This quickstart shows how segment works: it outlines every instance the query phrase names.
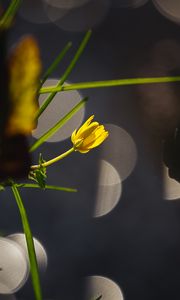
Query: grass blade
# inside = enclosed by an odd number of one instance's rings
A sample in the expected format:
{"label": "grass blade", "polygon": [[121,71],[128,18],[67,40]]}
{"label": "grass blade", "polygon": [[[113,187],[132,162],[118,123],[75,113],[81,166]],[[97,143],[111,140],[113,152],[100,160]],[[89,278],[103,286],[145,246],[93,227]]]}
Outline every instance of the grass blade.
{"label": "grass blade", "polygon": [[58,55],[53,62],[49,67],[43,76],[41,82],[41,87],[47,79],[53,72],[57,67],[64,57],[70,48],[71,48],[72,44],[71,42],[68,42]]}
{"label": "grass blade", "polygon": [[57,92],[64,91],[85,89],[96,88],[121,86],[130,85],[149,84],[175,82],[180,82],[180,76],[173,76],[171,77],[161,77],[141,78],[119,79],[115,80],[102,81],[86,82],[70,84],[62,87],[53,86],[41,88],[39,91],[40,94],[43,94],[53,92]]}
{"label": "grass blade", "polygon": [[13,19],[22,1],[23,0],[12,0],[10,4],[0,20],[0,27],[6,28],[6,29],[10,27]]}
{"label": "grass blade", "polygon": [[12,188],[12,191],[16,200],[17,206],[18,206],[21,217],[23,228],[25,234],[28,251],[29,258],[30,264],[30,268],[32,280],[33,287],[36,299],[37,300],[42,300],[42,295],[40,283],[38,267],[37,262],[34,245],[33,239],[29,223],[26,211],[24,206],[20,195],[16,184],[13,184],[11,188]]}
{"label": "grass blade", "polygon": [[[45,189],[43,190],[47,189],[59,191],[70,192],[77,192],[77,189],[64,187],[49,185],[45,185]],[[21,183],[22,184],[17,184],[15,185],[19,188],[38,188],[39,190],[39,185],[37,184]]]}
{"label": "grass blade", "polygon": [[[81,55],[87,44],[91,35],[91,30],[89,30],[85,35],[78,49],[69,65],[61,78],[58,83],[56,87],[60,89],[61,90],[64,83],[74,68]],[[55,96],[57,92],[52,92],[50,91],[51,94],[49,95],[42,105],[37,113],[36,118],[37,120],[39,117],[44,111],[51,102]]]}
{"label": "grass blade", "polygon": [[61,119],[51,128],[36,141],[31,147],[29,151],[32,152],[35,150],[42,144],[46,141],[58,131],[68,120],[83,106],[84,106],[88,99],[87,97],[81,101],[69,112]]}

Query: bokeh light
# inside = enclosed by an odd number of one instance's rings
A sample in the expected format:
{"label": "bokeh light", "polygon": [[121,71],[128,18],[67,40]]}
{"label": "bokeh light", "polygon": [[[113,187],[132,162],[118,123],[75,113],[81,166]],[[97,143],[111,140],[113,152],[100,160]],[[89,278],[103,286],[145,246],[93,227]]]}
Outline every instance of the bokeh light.
{"label": "bokeh light", "polygon": [[[47,255],[45,250],[43,246],[37,239],[33,238],[34,244],[37,260],[38,266],[41,271],[45,271],[47,267]],[[29,260],[28,255],[27,247],[25,237],[26,236],[22,233],[16,233],[8,236],[6,237],[13,241],[17,243],[22,249],[24,252],[26,256],[27,260]]]}
{"label": "bokeh light", "polygon": [[[32,135],[37,139],[41,136],[60,120],[63,117],[77,104],[82,100],[82,97],[78,91],[75,90],[71,91],[57,93],[53,100],[41,116],[39,117],[37,129],[33,131]],[[83,120],[85,111],[85,107],[82,107],[65,125],[50,138],[49,137],[48,142],[56,142],[61,141],[70,137],[73,131],[80,126]],[[45,86],[56,85],[58,80],[54,79],[50,79],[46,81]],[[41,95],[39,99],[40,106],[44,101],[47,96]]]}
{"label": "bokeh light", "polygon": [[153,2],[155,6],[162,15],[163,15],[172,21],[178,23],[179,25],[180,21],[180,1],[174,0],[153,0]]}
{"label": "bokeh light", "polygon": [[168,169],[164,164],[163,166],[163,193],[164,199],[169,200],[175,200],[180,199],[180,183],[173,179],[169,177],[168,173]]}
{"label": "bokeh light", "polygon": [[1,289],[6,290],[7,290],[7,294],[0,294],[0,300],[14,300],[18,299],[14,296],[16,295],[11,294],[11,293],[7,287],[1,283],[0,284],[0,290],[3,290]]}
{"label": "bokeh light", "polygon": [[144,5],[145,4],[150,0],[113,0],[113,5],[118,6],[116,7],[132,8],[137,8]]}
{"label": "bokeh light", "polygon": [[17,291],[23,286],[26,281],[28,277],[29,271],[27,259],[23,251],[18,244],[11,240],[6,238],[0,238],[0,254],[1,252],[0,259],[0,294],[6,294],[13,293]]}
{"label": "bokeh light", "polygon": [[111,164],[104,160],[101,160],[100,162],[98,178],[98,182],[96,198],[94,213],[94,217],[99,217],[104,215],[110,212],[116,205],[120,199],[122,189],[121,180],[119,175],[117,171]]}
{"label": "bokeh light", "polygon": [[91,0],[43,0],[50,5],[58,8],[67,9],[72,9],[76,7],[82,6],[83,5],[90,1]]}
{"label": "bokeh light", "polygon": [[50,21],[48,17],[47,16],[45,8],[47,9],[45,4],[43,0],[24,0],[26,1],[22,1],[22,3],[19,10],[18,9],[18,14],[24,19],[30,22],[39,24],[44,23],[49,23]]}
{"label": "bokeh light", "polygon": [[98,298],[101,294],[103,300],[124,300],[122,292],[119,286],[115,282],[108,278],[107,277],[99,276],[95,275],[97,276],[91,276],[87,277],[87,281],[86,285],[87,287],[87,291],[86,295],[85,300],[94,299]]}
{"label": "bokeh light", "polygon": [[120,127],[116,125],[112,124],[106,124],[105,126],[106,128],[109,132],[109,136],[105,143],[102,146],[101,155],[101,159],[102,159],[109,162],[117,171],[122,181],[124,180],[130,175],[134,168],[136,164],[137,158],[137,152],[136,145],[133,139],[129,133],[127,131]]}
{"label": "bokeh light", "polygon": [[85,31],[98,25],[104,20],[109,10],[110,6],[110,1],[108,0],[92,0],[79,7],[76,7],[72,9],[67,11],[67,10],[68,9],[64,8],[59,9],[56,7],[51,6],[51,8],[47,10],[47,14],[50,20],[56,24],[57,26],[66,31],[73,31],[78,32]]}

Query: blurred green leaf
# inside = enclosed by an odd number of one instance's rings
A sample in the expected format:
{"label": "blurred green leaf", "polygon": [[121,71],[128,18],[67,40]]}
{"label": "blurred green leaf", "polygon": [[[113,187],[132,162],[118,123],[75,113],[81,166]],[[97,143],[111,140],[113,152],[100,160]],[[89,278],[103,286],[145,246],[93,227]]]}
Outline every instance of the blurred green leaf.
{"label": "blurred green leaf", "polygon": [[0,184],[0,192],[5,190],[5,189],[4,185]]}

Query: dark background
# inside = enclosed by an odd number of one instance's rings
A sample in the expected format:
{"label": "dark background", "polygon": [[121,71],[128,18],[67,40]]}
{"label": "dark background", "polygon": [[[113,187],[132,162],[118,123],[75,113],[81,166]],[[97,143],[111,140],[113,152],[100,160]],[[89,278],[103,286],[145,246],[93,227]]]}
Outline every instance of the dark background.
{"label": "dark background", "polygon": [[[109,278],[120,286],[125,300],[159,300],[180,299],[180,202],[164,200],[161,161],[161,142],[168,129],[174,126],[179,116],[178,97],[178,84],[166,84],[167,92],[160,84],[158,88],[154,85],[141,88],[135,86],[85,90],[81,91],[82,96],[90,96],[86,107],[85,118],[94,113],[98,122],[115,124],[128,132],[134,140],[137,148],[137,163],[131,175],[122,182],[123,189],[120,201],[112,211],[100,218],[92,218],[98,179],[98,163],[101,156],[102,148],[95,149],[87,155],[74,154],[48,170],[48,184],[78,187],[78,193],[74,194],[62,192],[23,190],[21,194],[28,213],[33,235],[41,241],[47,252],[48,260],[48,268],[42,278],[44,299],[84,300],[86,292],[85,283],[86,276],[97,275]],[[102,80],[143,76],[165,76],[169,74],[177,74],[180,66],[179,25],[170,21],[158,12],[151,1],[136,9],[119,7],[111,0],[106,16],[98,25],[94,26],[92,36],[84,53],[69,78],[71,82]],[[49,66],[53,59],[70,39],[73,43],[73,47],[59,68],[53,74],[54,79],[60,77],[84,35],[84,30],[80,32],[66,31],[51,23],[35,24],[18,16],[9,38],[9,48],[24,34],[29,33],[35,34],[40,46],[44,71]],[[10,191],[1,194],[0,223],[2,232],[6,235],[22,231],[19,215],[12,195]],[[38,150],[47,158],[53,157],[69,147],[69,140],[57,143],[47,143]],[[29,281],[17,294],[17,299],[32,299],[34,295]],[[162,41],[166,41],[158,49],[156,45]],[[32,1],[34,10],[38,1]],[[167,103],[165,97],[170,93]],[[160,105],[151,105],[157,101]],[[163,98],[167,106],[163,106]],[[115,299],[112,292],[111,300]],[[81,18],[85,17],[82,12]]]}

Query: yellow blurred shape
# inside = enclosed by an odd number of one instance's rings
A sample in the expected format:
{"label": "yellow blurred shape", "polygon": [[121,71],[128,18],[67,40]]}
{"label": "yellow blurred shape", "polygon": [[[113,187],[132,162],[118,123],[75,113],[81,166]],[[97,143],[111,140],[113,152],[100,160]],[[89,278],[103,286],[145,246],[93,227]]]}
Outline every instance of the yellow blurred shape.
{"label": "yellow blurred shape", "polygon": [[10,111],[5,132],[6,135],[11,136],[19,134],[28,135],[36,126],[35,118],[35,114],[38,109],[37,92],[39,84],[39,78],[41,70],[41,65],[40,54],[38,46],[36,40],[31,36],[26,36],[21,39],[10,55],[8,65],[9,63],[9,89],[10,107]]}

